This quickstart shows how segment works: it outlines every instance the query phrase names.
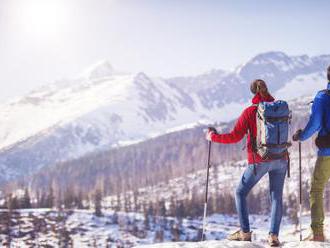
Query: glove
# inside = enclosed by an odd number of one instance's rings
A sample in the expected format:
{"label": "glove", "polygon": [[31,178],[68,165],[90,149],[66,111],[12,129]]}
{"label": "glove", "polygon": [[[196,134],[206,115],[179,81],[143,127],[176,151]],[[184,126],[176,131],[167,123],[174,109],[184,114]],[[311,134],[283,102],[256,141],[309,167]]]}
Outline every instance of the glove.
{"label": "glove", "polygon": [[212,141],[211,136],[212,138],[212,135],[216,132],[208,130],[206,134],[206,140],[211,141]]}
{"label": "glove", "polygon": [[212,141],[211,136],[212,138],[212,135],[217,133],[216,129],[213,127],[209,127],[207,132],[206,135],[206,140],[211,141]]}
{"label": "glove", "polygon": [[299,128],[293,136],[292,139],[294,141],[299,141],[301,133],[302,133],[302,130],[300,129]]}

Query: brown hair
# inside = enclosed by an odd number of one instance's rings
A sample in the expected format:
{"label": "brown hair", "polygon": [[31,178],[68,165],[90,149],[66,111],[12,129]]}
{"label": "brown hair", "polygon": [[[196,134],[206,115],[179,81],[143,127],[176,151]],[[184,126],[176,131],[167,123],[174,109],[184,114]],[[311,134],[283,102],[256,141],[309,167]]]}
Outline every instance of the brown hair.
{"label": "brown hair", "polygon": [[330,65],[327,69],[327,78],[330,83]]}
{"label": "brown hair", "polygon": [[260,84],[262,83],[266,85],[266,82],[264,80],[260,79],[257,79],[253,81],[250,86],[250,89],[253,94],[257,94],[259,91]]}

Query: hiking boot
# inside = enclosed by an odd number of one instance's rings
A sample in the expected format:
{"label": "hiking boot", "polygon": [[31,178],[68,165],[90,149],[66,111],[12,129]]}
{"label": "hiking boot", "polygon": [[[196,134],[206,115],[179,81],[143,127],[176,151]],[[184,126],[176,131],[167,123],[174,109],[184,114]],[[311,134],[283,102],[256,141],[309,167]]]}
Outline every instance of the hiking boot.
{"label": "hiking boot", "polygon": [[318,234],[314,234],[312,233],[304,239],[302,240],[305,241],[312,241],[321,242],[325,242],[325,237],[323,233]]}
{"label": "hiking boot", "polygon": [[272,247],[279,247],[280,245],[280,243],[277,235],[273,234],[269,234],[268,239],[268,244]]}
{"label": "hiking boot", "polygon": [[251,241],[252,232],[244,232],[240,230],[239,230],[235,232],[234,233],[229,235],[227,238],[228,240],[233,241]]}

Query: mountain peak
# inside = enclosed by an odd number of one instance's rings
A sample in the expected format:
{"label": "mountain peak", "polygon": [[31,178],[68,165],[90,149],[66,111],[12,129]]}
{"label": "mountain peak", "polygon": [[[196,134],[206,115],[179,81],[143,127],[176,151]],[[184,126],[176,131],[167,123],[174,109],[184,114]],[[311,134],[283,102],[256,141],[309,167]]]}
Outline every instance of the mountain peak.
{"label": "mountain peak", "polygon": [[150,80],[148,76],[143,72],[138,72],[140,73],[137,73],[134,79],[134,81],[138,81],[136,82],[143,81],[147,81],[145,80],[149,81]]}
{"label": "mountain peak", "polygon": [[108,60],[104,60],[102,61],[101,61],[92,66],[88,69],[86,71],[83,75],[84,75],[84,77],[90,80],[108,77],[114,74],[115,70],[113,68],[111,64]]}
{"label": "mountain peak", "polygon": [[276,51],[271,51],[263,53],[257,55],[251,59],[251,62],[256,61],[260,61],[277,60],[285,60],[289,59],[289,56],[286,54],[282,52]]}

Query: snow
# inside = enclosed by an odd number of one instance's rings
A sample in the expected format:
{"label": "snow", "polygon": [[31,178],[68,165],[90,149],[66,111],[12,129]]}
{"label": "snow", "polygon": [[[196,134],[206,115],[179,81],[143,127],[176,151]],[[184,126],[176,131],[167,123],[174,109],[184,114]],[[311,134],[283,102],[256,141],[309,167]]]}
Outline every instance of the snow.
{"label": "snow", "polygon": [[313,73],[308,75],[298,76],[294,78],[294,79],[289,82],[282,88],[275,93],[275,98],[277,99],[290,100],[297,98],[297,96],[307,96],[316,95],[317,92],[322,89],[326,88],[326,82],[324,79],[324,75],[323,75],[319,73]]}
{"label": "snow", "polygon": [[[188,125],[195,126],[202,121],[212,123],[219,120],[228,121],[236,117],[244,104],[230,103],[220,108],[207,109],[201,103],[197,95],[192,95],[194,106],[182,106],[179,93],[163,80],[159,79],[152,79],[143,73],[135,75],[129,74],[110,73],[109,65],[106,61],[95,68],[102,70],[98,76],[67,84],[54,84],[9,103],[0,106],[0,150],[5,152],[19,144],[24,144],[30,140],[35,144],[33,140],[51,137],[61,140],[60,143],[66,143],[67,147],[53,147],[57,155],[53,163],[79,157],[87,153],[102,149],[133,144],[176,130]],[[1,168],[7,171],[4,175],[8,179],[13,178],[19,175],[19,171],[6,170],[11,165],[1,164]],[[40,163],[33,168],[40,168],[44,165]]]}
{"label": "snow", "polygon": [[[268,246],[263,243],[254,242],[250,242],[228,241],[224,240],[222,241],[206,241],[194,243],[188,242],[165,243],[161,244],[152,245],[134,246],[137,248],[263,248]],[[294,242],[285,243],[280,247],[287,248],[304,247],[317,248],[321,248],[330,247],[330,243],[310,242],[296,242],[298,241]]]}
{"label": "snow", "polygon": [[[11,236],[11,247],[18,247],[22,248],[31,247],[34,245],[49,245],[53,247],[64,247],[71,243],[73,247],[119,247],[128,248],[132,247],[145,248],[170,248],[185,247],[189,248],[220,247],[249,247],[254,248],[267,247],[266,239],[267,237],[268,220],[267,216],[255,215],[250,215],[253,242],[238,242],[228,241],[225,239],[228,234],[238,229],[238,220],[236,215],[233,216],[216,214],[208,217],[208,223],[206,235],[206,241],[200,242],[171,242],[172,238],[170,230],[166,227],[161,227],[161,223],[162,217],[157,217],[155,224],[150,223],[150,228],[145,230],[144,223],[144,218],[143,214],[118,212],[103,210],[103,217],[95,217],[92,210],[75,210],[57,211],[50,209],[29,209],[16,211],[12,213],[12,222],[9,228]],[[302,247],[310,247],[314,248],[323,247],[329,247],[330,243],[306,242],[299,242],[299,232],[295,231],[295,226],[284,217],[282,224],[280,240],[285,248]],[[189,237],[192,238],[197,234],[197,230],[202,226],[202,222],[200,218],[197,219],[183,219],[182,224],[182,228],[181,240],[185,240]],[[303,237],[307,237],[309,230],[308,226],[309,220],[309,215],[303,216]],[[164,243],[155,243],[155,234],[157,230],[164,230]],[[4,233],[0,233],[0,242],[5,242],[8,238]],[[178,221],[170,217],[167,217],[167,227],[173,221]],[[0,222],[0,228],[7,228],[5,222]],[[1,218],[5,217],[6,211],[0,210]],[[330,230],[329,222],[326,222],[326,231]],[[330,216],[326,216],[328,220]]]}

